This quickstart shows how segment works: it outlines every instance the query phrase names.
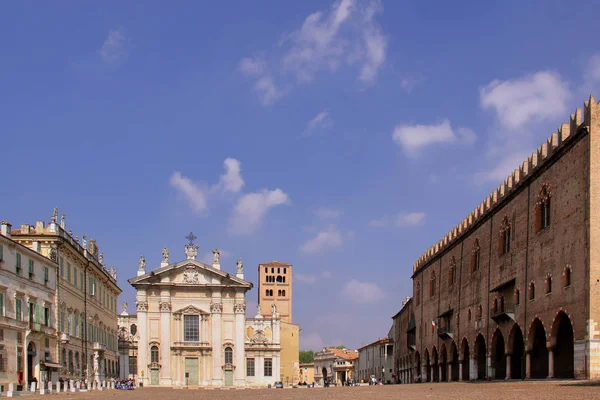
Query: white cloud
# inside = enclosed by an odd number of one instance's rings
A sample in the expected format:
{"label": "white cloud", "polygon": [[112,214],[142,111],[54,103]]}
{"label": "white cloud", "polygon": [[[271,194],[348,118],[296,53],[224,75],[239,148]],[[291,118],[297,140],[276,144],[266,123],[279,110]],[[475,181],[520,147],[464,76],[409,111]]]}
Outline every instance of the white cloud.
{"label": "white cloud", "polygon": [[400,213],[394,216],[385,216],[379,219],[371,220],[368,225],[372,227],[384,227],[392,224],[399,227],[404,227],[415,226],[420,225],[423,221],[427,213],[421,212],[414,212],[412,213]]}
{"label": "white cloud", "polygon": [[471,144],[477,139],[475,134],[470,128],[458,128],[455,132],[452,128],[449,120],[445,119],[440,124],[422,125],[410,125],[402,124],[395,127],[392,137],[394,141],[408,153],[414,155],[418,154],[419,150],[428,146],[439,143],[452,143],[460,140],[466,144]]}
{"label": "white cloud", "polygon": [[323,207],[322,207],[318,209],[317,209],[315,213],[320,217],[323,218],[329,218],[333,219],[338,218],[343,214],[341,210]]}
{"label": "white cloud", "polygon": [[332,273],[328,271],[323,271],[318,274],[302,274],[294,273],[293,277],[294,279],[295,280],[303,283],[312,284],[318,281],[319,280],[324,280],[329,279],[332,277]]}
{"label": "white cloud", "polygon": [[306,254],[312,254],[320,252],[329,249],[338,247],[343,244],[343,236],[336,226],[333,225],[328,228],[328,230],[319,232],[315,237],[307,241],[302,245],[300,247],[300,251]]}
{"label": "white cloud", "polygon": [[229,232],[238,235],[247,235],[256,231],[261,225],[269,210],[274,207],[290,203],[290,197],[280,189],[270,190],[265,189],[259,192],[249,193],[242,196],[238,201],[234,208],[233,214],[230,219]]}
{"label": "white cloud", "polygon": [[206,189],[199,184],[195,183],[187,177],[182,176],[180,172],[174,172],[170,179],[170,183],[186,200],[194,213],[201,214],[206,210],[208,193]]}
{"label": "white cloud", "polygon": [[353,279],[346,284],[342,291],[342,294],[345,298],[357,303],[364,304],[376,303],[386,297],[383,291],[376,283],[363,282]]}
{"label": "white cloud", "polygon": [[315,129],[322,129],[330,127],[333,125],[329,112],[326,110],[321,112],[308,122],[307,126],[304,132],[304,135],[307,136],[311,135]]}
{"label": "white cloud", "polygon": [[311,333],[304,333],[300,332],[300,350],[307,350],[320,351],[325,345],[323,340],[319,334],[315,332]]}
{"label": "white cloud", "polygon": [[254,86],[254,89],[258,94],[261,101],[264,105],[270,105],[284,95],[284,91],[278,88],[273,79],[271,74],[268,72],[266,64],[263,59],[255,58],[250,58],[248,57],[241,60],[239,68],[244,75],[251,78],[256,79]]}
{"label": "white cloud", "polygon": [[589,58],[586,68],[584,72],[586,82],[589,82],[589,84],[600,82],[600,55],[594,55]]}
{"label": "white cloud", "polygon": [[[287,74],[292,74],[298,83],[306,83],[312,81],[317,73],[324,70],[332,72],[344,65],[358,64],[358,74],[357,79],[365,83],[374,82],[386,58],[388,40],[374,18],[384,10],[380,1],[360,2],[353,0],[339,0],[334,3],[328,11],[317,11],[307,16],[299,28],[286,35],[279,45],[281,52],[274,58],[277,68],[270,68],[278,71],[282,80]],[[272,96],[267,96],[271,102],[260,99],[267,105],[281,97],[284,93],[275,86],[273,78],[264,61],[246,58],[239,65],[245,75],[265,79],[262,86],[273,89]],[[272,92],[254,87],[261,95]]]}
{"label": "white cloud", "polygon": [[98,51],[99,55],[104,62],[108,64],[115,64],[127,55],[127,39],[125,35],[119,28],[118,30],[111,30],[109,33],[102,46]]}
{"label": "white cloud", "polygon": [[517,79],[504,81],[494,80],[484,87],[480,88],[480,102],[483,109],[494,109],[499,120],[507,128],[516,129],[530,122],[536,122],[543,121],[566,114],[567,108],[566,104],[570,97],[570,90],[568,85],[557,72],[550,71],[542,71]]}
{"label": "white cloud", "polygon": [[224,162],[225,172],[220,178],[220,182],[214,188],[214,190],[223,190],[223,191],[236,193],[240,191],[244,185],[244,181],[241,175],[241,170],[240,163],[238,160],[231,158],[227,158]]}
{"label": "white cloud", "polygon": [[233,158],[227,158],[224,162],[225,173],[220,178],[219,182],[211,187],[203,183],[195,183],[189,178],[184,176],[178,171],[173,173],[170,178],[170,185],[174,188],[185,198],[194,213],[203,214],[207,207],[209,197],[215,193],[224,192],[231,192],[236,193],[240,191],[244,185],[244,181],[241,174],[240,162]]}

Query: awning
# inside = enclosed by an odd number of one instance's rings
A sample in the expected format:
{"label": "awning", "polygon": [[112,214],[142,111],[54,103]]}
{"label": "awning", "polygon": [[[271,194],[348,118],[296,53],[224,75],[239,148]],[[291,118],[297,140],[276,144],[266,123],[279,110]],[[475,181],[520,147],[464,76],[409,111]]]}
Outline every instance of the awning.
{"label": "awning", "polygon": [[61,368],[62,366],[61,364],[52,362],[42,362],[40,363],[46,367],[46,368],[57,369]]}
{"label": "awning", "polygon": [[411,319],[407,328],[407,332],[409,332],[415,329],[416,329],[416,321],[414,315],[415,314],[412,314]]}
{"label": "awning", "polygon": [[498,292],[511,286],[515,284],[516,280],[516,277],[505,282],[500,284],[494,288],[489,291],[491,292]]}

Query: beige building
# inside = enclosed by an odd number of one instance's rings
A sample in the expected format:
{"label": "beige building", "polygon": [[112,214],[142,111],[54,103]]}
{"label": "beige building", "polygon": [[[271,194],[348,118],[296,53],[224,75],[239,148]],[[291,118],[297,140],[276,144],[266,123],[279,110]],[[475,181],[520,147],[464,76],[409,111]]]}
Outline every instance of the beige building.
{"label": "beige building", "polygon": [[357,350],[359,355],[358,359],[355,363],[355,378],[364,382],[368,382],[369,378],[373,376],[379,381],[380,379],[385,383],[390,383],[394,380],[393,363],[394,346],[393,339],[389,338],[381,338],[360,348]]}
{"label": "beige building", "polygon": [[45,257],[58,263],[56,295],[56,312],[54,317],[57,322],[59,341],[56,349],[60,365],[59,376],[64,379],[86,380],[90,383],[117,376],[118,361],[117,354],[117,300],[121,290],[117,284],[117,275],[114,267],[107,269],[104,263],[104,258],[94,239],[87,240],[87,235],[83,235],[81,240],[66,230],[64,213],[58,223],[58,208],[52,213],[51,222],[47,225],[42,221],[37,221],[35,225],[23,224],[20,229],[11,231],[12,239],[22,245],[35,250]]}
{"label": "beige building", "polygon": [[31,382],[34,377],[41,383],[58,380],[57,344],[56,335],[55,302],[57,267],[56,263],[40,254],[39,242],[34,244],[35,251],[22,245],[11,239],[11,225],[3,221],[0,229],[0,392],[8,391],[8,384],[15,384],[14,390],[19,390],[18,385],[24,385]]}
{"label": "beige building", "polygon": [[267,310],[265,316],[270,318],[271,314],[268,311],[271,307],[274,303],[281,316],[281,371],[280,380],[286,385],[297,385],[301,379],[300,375],[299,358],[299,337],[300,329],[298,325],[293,324],[292,317],[292,265],[276,261],[260,264],[258,268],[259,287],[258,292],[258,302]]}
{"label": "beige building", "polygon": [[314,356],[314,378],[316,383],[323,386],[327,383],[341,385],[349,379],[354,379],[354,368],[359,356],[357,351],[346,349],[328,348],[324,348]]}
{"label": "beige building", "polygon": [[299,364],[300,370],[300,379],[301,383],[306,384],[311,384],[315,382],[314,375],[314,362],[312,363],[301,363]]}
{"label": "beige building", "polygon": [[[238,260],[235,275],[221,270],[218,250],[213,250],[214,260],[212,267],[196,260],[198,246],[193,243],[195,237],[191,234],[187,237],[190,241],[185,247],[186,260],[170,264],[168,249],[163,249],[162,263],[159,268],[147,272],[145,259],[141,256],[138,277],[128,280],[137,291],[136,301],[137,315],[120,315],[120,347],[123,351],[121,369],[130,373],[142,386],[164,386],[183,387],[206,386],[212,387],[231,386],[265,386],[278,380],[280,368],[280,318],[274,304],[262,315],[260,304],[255,318],[246,319],[246,292],[254,286],[244,278],[242,261]],[[134,361],[138,368],[131,368]]]}

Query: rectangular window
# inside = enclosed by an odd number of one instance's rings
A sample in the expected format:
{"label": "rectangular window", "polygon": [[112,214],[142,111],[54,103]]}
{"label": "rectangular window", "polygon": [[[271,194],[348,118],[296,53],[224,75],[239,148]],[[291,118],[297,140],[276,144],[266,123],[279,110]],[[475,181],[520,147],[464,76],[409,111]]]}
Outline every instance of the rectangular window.
{"label": "rectangular window", "polygon": [[17,321],[21,321],[23,320],[22,311],[22,303],[21,299],[16,299],[15,302],[15,313],[16,313],[15,317]]}
{"label": "rectangular window", "polygon": [[60,312],[59,323],[59,331],[61,332],[65,332],[64,327],[65,329],[65,315],[64,311],[62,311]]}
{"label": "rectangular window", "polygon": [[75,287],[79,286],[78,285],[78,273],[76,268],[74,268],[73,275],[74,280],[73,282]]}
{"label": "rectangular window", "polygon": [[188,341],[197,342],[199,341],[199,315],[184,315],[184,341]]}
{"label": "rectangular window", "polygon": [[4,246],[0,245],[0,261],[4,260],[3,259],[3,247]]}
{"label": "rectangular window", "polygon": [[44,325],[46,326],[50,326],[49,321],[50,323],[50,310],[48,307],[44,307]]}
{"label": "rectangular window", "polygon": [[82,270],[80,273],[80,289],[83,290],[84,280],[84,275]]}
{"label": "rectangular window", "polygon": [[137,373],[137,357],[135,356],[129,356],[129,374],[132,375],[136,375]]}
{"label": "rectangular window", "polygon": [[17,371],[22,371],[23,369],[23,347],[19,346],[18,348],[17,346]]}
{"label": "rectangular window", "polygon": [[246,375],[249,376],[255,376],[255,359],[253,358],[247,358],[247,370]]}
{"label": "rectangular window", "polygon": [[4,316],[5,315],[4,310],[4,293],[0,293],[0,317]]}
{"label": "rectangular window", "polygon": [[29,277],[31,278],[34,274],[34,260],[30,259],[29,258],[28,263],[29,261],[28,266]]}
{"label": "rectangular window", "polygon": [[70,282],[71,282],[71,267],[70,263],[67,263],[67,281]]}
{"label": "rectangular window", "polygon": [[63,257],[60,257],[59,263],[60,273],[60,277],[63,278],[64,278],[64,261]]}
{"label": "rectangular window", "polygon": [[270,358],[265,358],[264,361],[264,376],[269,377],[273,376],[272,375],[272,359]]}
{"label": "rectangular window", "polygon": [[16,254],[16,273],[19,274],[20,274],[21,268],[21,254],[17,253]]}

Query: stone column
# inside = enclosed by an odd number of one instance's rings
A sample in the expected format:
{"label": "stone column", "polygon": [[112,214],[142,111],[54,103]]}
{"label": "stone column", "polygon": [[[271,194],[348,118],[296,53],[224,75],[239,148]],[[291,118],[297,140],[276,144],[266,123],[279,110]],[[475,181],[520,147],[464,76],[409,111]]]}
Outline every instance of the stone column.
{"label": "stone column", "polygon": [[452,381],[452,365],[451,363],[447,363],[447,381],[450,382]]}
{"label": "stone column", "polygon": [[213,298],[210,307],[212,323],[212,362],[213,366],[212,383],[215,386],[220,386],[223,384],[222,375],[222,355],[223,351],[222,346],[222,308],[221,297]]}
{"label": "stone column", "polygon": [[531,353],[530,351],[526,351],[526,374],[525,379],[530,379],[531,377]]}
{"label": "stone column", "polygon": [[245,367],[244,363],[245,359],[245,342],[244,338],[246,305],[245,301],[241,301],[234,304],[235,322],[235,360],[234,360],[236,367],[234,372],[235,376],[235,385],[240,386],[245,386]]}
{"label": "stone column", "polygon": [[171,308],[170,297],[161,297],[160,303],[161,345],[160,349],[161,357],[161,376],[160,383],[164,386],[172,386],[171,371],[171,352],[170,348],[172,343],[171,338]]}
{"label": "stone column", "polygon": [[549,347],[548,352],[548,379],[553,379],[554,377],[554,351],[553,347],[551,350]]}
{"label": "stone column", "polygon": [[148,367],[149,362],[148,357],[149,352],[148,339],[148,323],[147,318],[148,304],[145,293],[139,293],[142,291],[138,291],[137,301],[136,302],[138,328],[139,337],[138,344],[138,356],[137,360],[138,366],[138,382],[140,380],[144,387],[148,386],[150,378]]}
{"label": "stone column", "polygon": [[435,382],[435,376],[434,372],[435,368],[435,365],[431,365],[430,370],[431,378],[431,382]]}
{"label": "stone column", "polygon": [[470,374],[469,379],[472,380],[477,380],[478,374],[478,369],[477,360],[473,358],[469,358],[470,368]]}
{"label": "stone column", "polygon": [[438,381],[441,382],[442,382],[443,372],[443,365],[444,364],[440,363],[438,365]]}
{"label": "stone column", "polygon": [[511,378],[511,354],[506,354],[506,380],[510,380]]}
{"label": "stone column", "polygon": [[493,378],[495,375],[495,367],[492,366],[491,360],[491,356],[488,355],[486,358],[486,364],[487,368],[486,368],[488,380],[490,376],[491,377]]}
{"label": "stone column", "polygon": [[459,381],[462,381],[463,379],[463,365],[462,360],[459,359]]}
{"label": "stone column", "polygon": [[425,365],[422,366],[421,377],[421,381],[423,382],[427,382],[427,366]]}

